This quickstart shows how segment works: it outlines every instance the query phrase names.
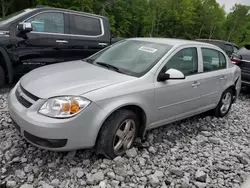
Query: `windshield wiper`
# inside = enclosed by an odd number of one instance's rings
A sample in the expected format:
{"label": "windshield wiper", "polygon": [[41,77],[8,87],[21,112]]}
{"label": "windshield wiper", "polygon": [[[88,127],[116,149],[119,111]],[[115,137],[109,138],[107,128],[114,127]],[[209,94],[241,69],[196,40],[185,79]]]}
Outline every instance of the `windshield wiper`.
{"label": "windshield wiper", "polygon": [[90,59],[86,58],[81,60],[89,63],[90,63]]}
{"label": "windshield wiper", "polygon": [[100,65],[109,69],[111,69],[117,72],[122,73],[123,73],[120,69],[112,65],[106,63],[100,62],[96,62],[96,64]]}

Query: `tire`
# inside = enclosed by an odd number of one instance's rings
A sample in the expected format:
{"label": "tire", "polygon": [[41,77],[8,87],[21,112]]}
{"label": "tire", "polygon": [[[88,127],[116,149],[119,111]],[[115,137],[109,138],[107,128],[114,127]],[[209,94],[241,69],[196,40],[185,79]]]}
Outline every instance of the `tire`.
{"label": "tire", "polygon": [[233,93],[232,89],[228,89],[224,91],[221,97],[219,104],[217,106],[214,111],[215,112],[215,116],[218,117],[222,117],[226,116],[229,112],[231,108],[233,101]]}
{"label": "tire", "polygon": [[[96,153],[99,155],[103,155],[108,158],[111,159],[115,158],[116,156],[123,155],[127,149],[131,148],[132,147],[137,136],[139,123],[138,119],[135,113],[129,110],[123,109],[121,109],[111,115],[104,123],[99,133],[98,139],[96,145]],[[123,144],[120,143],[123,142]]]}
{"label": "tire", "polygon": [[5,84],[5,74],[4,70],[0,65],[0,87]]}

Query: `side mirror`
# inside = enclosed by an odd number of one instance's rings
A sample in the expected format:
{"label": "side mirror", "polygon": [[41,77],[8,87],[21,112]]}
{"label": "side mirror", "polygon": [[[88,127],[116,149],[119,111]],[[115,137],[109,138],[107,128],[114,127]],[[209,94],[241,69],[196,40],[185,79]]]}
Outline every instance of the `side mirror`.
{"label": "side mirror", "polygon": [[24,32],[28,32],[32,31],[32,27],[31,23],[19,23],[17,27],[18,30]]}
{"label": "side mirror", "polygon": [[163,82],[167,80],[176,79],[185,79],[185,75],[180,71],[175,69],[170,69],[164,73],[160,73],[158,76],[157,81],[159,82]]}

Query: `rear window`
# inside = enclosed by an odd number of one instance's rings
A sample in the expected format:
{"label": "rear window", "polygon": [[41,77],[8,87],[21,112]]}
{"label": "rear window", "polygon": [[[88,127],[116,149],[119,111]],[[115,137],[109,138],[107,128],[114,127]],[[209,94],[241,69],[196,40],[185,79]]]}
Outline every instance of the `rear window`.
{"label": "rear window", "polygon": [[70,15],[70,34],[81,35],[93,36],[97,36],[102,34],[101,23],[100,19],[91,17],[76,15]]}

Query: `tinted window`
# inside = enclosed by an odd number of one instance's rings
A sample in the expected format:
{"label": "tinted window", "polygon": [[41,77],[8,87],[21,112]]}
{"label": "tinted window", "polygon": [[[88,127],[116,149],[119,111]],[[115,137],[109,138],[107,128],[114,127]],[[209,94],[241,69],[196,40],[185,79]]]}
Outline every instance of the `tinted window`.
{"label": "tinted window", "polygon": [[207,43],[212,44],[219,47],[224,50],[224,43],[223,42],[208,40],[199,40],[199,41]]}
{"label": "tinted window", "polygon": [[93,36],[101,35],[102,31],[101,30],[101,24],[99,19],[95,18],[87,17],[85,16],[71,15],[70,24],[70,34],[82,35],[86,35]]}
{"label": "tinted window", "polygon": [[198,72],[198,66],[197,49],[195,48],[187,48],[178,52],[167,62],[164,72],[169,69],[171,68],[176,69],[180,71],[186,76],[194,74]]}
{"label": "tinted window", "polygon": [[233,46],[233,52],[236,53],[237,53],[239,49],[237,48],[239,47]]}
{"label": "tinted window", "polygon": [[103,51],[87,59],[88,62],[98,65],[101,63],[103,63],[114,66],[120,69],[123,73],[138,77],[143,75],[147,72],[172,48],[170,45],[157,43],[133,40],[125,40],[120,42],[119,42],[110,47],[108,47]]}
{"label": "tinted window", "polygon": [[225,47],[225,52],[229,55],[231,55],[233,51],[233,49],[232,45],[228,44],[226,44]]}
{"label": "tinted window", "polygon": [[215,45],[221,48],[222,49],[224,49],[224,43],[220,42],[213,41],[213,42],[210,43],[214,45]]}
{"label": "tinted window", "polygon": [[204,48],[202,48],[203,62],[204,72],[212,71],[222,69],[226,67],[226,60],[224,55],[219,52],[215,50]]}
{"label": "tinted window", "polygon": [[30,22],[32,25],[33,31],[39,32],[56,33],[64,33],[64,17],[63,13],[55,12],[57,13],[50,12],[46,12],[37,15],[27,20],[26,22]]}

